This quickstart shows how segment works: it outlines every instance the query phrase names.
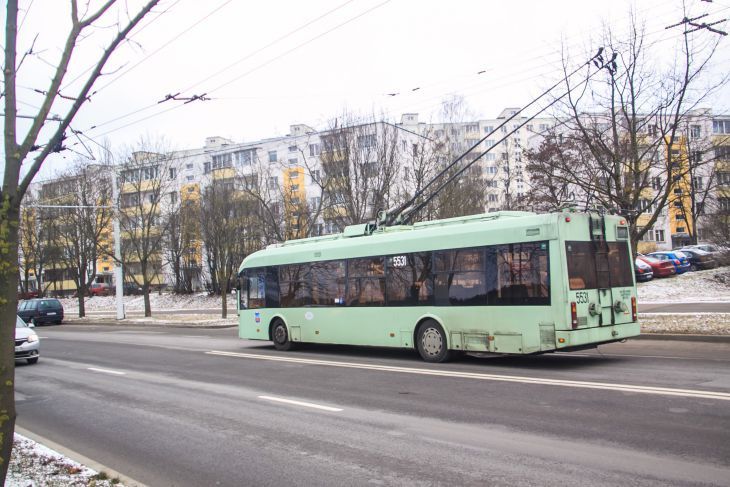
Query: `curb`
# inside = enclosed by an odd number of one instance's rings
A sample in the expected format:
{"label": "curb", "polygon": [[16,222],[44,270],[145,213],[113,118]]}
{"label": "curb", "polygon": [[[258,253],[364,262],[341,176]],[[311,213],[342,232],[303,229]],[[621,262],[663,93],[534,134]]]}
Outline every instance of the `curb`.
{"label": "curb", "polygon": [[653,333],[644,333],[630,339],[635,340],[651,340],[674,341],[702,342],[723,343],[730,343],[730,335],[709,335],[687,334],[675,334]]}
{"label": "curb", "polygon": [[118,478],[126,487],[146,487],[146,485],[120,473],[75,451],[65,447],[40,435],[34,433],[16,424],[15,429],[17,433],[59,453],[99,473],[103,472],[112,478]]}
{"label": "curb", "polygon": [[126,320],[94,321],[78,321],[64,320],[63,324],[58,326],[68,325],[83,326],[116,326],[133,327],[148,328],[152,327],[159,328],[180,328],[203,329],[221,329],[238,327],[238,323],[217,325],[211,324],[203,324],[196,322],[184,322],[178,323],[170,321],[169,323],[151,322],[152,323],[138,322],[131,322]]}

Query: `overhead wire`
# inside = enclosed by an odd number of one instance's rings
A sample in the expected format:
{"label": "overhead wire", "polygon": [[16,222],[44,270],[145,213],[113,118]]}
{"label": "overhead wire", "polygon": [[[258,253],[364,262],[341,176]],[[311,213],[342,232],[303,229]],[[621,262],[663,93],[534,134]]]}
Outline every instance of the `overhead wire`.
{"label": "overhead wire", "polygon": [[[292,48],[270,59],[253,69],[241,75],[237,76],[232,80],[226,82],[222,85],[210,91],[211,92],[228,85],[242,78],[300,48],[342,27],[384,5],[393,0],[385,0],[377,5],[364,11],[305,41],[298,44]],[[94,125],[93,130],[101,127],[157,106],[157,102],[107,121]],[[170,111],[171,109],[165,109],[143,118],[139,119],[107,132],[105,134],[134,124],[165,113]],[[288,34],[279,38],[280,41],[303,28],[301,26]],[[327,15],[337,10],[337,8],[328,11]],[[355,0],[349,0],[341,6],[345,5]],[[180,107],[183,105],[174,105],[172,109]],[[321,15],[316,19],[321,19],[325,15]],[[305,23],[310,26],[312,21]]]}
{"label": "overhead wire", "polygon": [[[214,88],[211,92],[219,90],[275,61],[301,47],[323,36],[332,31],[381,6],[391,0],[386,1],[355,17],[309,40],[281,54],[230,80]],[[172,108],[159,111],[147,116],[130,122],[105,132],[100,135],[105,135],[141,122],[168,112],[182,105],[177,105]],[[96,129],[100,127],[128,117],[158,105],[154,104],[136,110],[108,121],[93,126],[92,128]],[[481,91],[491,88],[489,87],[483,88],[481,83],[471,86],[473,87],[480,87]],[[539,73],[537,76],[544,77],[545,73]],[[534,67],[530,67],[527,71],[537,69]],[[191,86],[193,87],[198,86],[202,81]],[[206,80],[210,79],[214,76],[209,76]],[[441,93],[438,97],[444,97]],[[493,82],[493,78],[488,82]],[[297,30],[301,30],[300,26]],[[287,36],[282,36],[280,39]],[[535,55],[535,58],[540,57]],[[543,65],[548,65],[548,62]]]}

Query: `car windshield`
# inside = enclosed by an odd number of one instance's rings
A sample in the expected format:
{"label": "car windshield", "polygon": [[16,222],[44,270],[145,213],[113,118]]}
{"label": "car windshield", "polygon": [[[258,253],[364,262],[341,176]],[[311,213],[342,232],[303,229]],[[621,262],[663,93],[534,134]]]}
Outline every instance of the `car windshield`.
{"label": "car windshield", "polygon": [[645,262],[656,263],[660,262],[660,259],[650,256],[643,256],[642,258]]}
{"label": "car windshield", "polygon": [[683,252],[679,251],[675,251],[675,254],[677,258],[686,258],[686,256]]}
{"label": "car windshield", "polygon": [[21,317],[16,316],[16,328],[25,328],[29,326],[20,318]]}

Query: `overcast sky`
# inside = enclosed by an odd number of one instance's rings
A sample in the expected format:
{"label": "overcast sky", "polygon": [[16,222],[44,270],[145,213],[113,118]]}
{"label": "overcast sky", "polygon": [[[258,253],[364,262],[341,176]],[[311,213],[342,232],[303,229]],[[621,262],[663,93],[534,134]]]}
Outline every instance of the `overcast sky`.
{"label": "overcast sky", "polygon": [[[164,136],[173,149],[201,147],[206,136],[219,135],[241,142],[287,134],[290,124],[303,123],[320,129],[345,110],[381,115],[398,122],[402,113],[418,113],[421,121],[437,121],[440,101],[455,94],[463,96],[476,117],[493,118],[506,106],[522,106],[560,76],[560,46],[565,44],[578,62],[598,46],[597,37],[604,23],[619,33],[626,31],[631,6],[645,21],[650,41],[658,41],[671,54],[682,30],[664,28],[683,19],[681,0],[602,1],[584,0],[483,1],[347,0],[268,1],[220,0],[164,0],[108,63],[105,76],[97,81],[91,103],[86,104],[71,126],[99,142],[107,138],[115,149],[135,142],[141,135]],[[59,0],[25,0],[21,2],[19,54],[27,49],[36,34],[35,53],[22,66],[18,81],[19,113],[32,114],[42,98],[35,90],[46,89],[69,23],[67,2]],[[113,30],[114,19],[108,19],[83,42],[61,92],[72,97],[84,78],[71,82],[90,67]],[[710,13],[706,21],[730,17],[730,0],[685,0],[692,14]],[[46,177],[76,155],[68,151],[50,158],[40,177]],[[205,94],[212,99],[185,104],[173,100],[158,104],[168,93],[185,97]],[[723,41],[716,64],[730,66],[729,41]],[[727,89],[713,103],[715,111],[728,111]],[[62,100],[52,111],[63,116],[65,104]],[[129,0],[130,12],[141,2]],[[85,152],[79,144],[72,149]]]}

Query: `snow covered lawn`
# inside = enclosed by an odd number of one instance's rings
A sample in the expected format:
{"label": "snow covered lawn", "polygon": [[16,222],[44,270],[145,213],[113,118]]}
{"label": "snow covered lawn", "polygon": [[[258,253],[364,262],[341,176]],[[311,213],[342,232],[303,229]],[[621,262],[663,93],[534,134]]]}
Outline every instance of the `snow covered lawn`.
{"label": "snow covered lawn", "polygon": [[14,439],[14,446],[5,485],[9,487],[82,486],[107,487],[113,486],[124,487],[117,479],[111,479],[104,473],[99,473],[72,460],[57,452],[16,433]]}
{"label": "snow covered lawn", "polygon": [[686,273],[667,278],[656,278],[648,282],[637,284],[639,303],[704,302],[730,302],[730,268],[726,267]]}

